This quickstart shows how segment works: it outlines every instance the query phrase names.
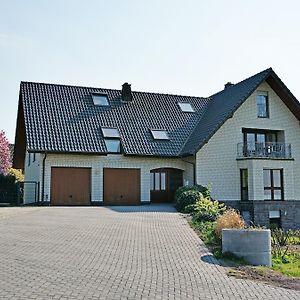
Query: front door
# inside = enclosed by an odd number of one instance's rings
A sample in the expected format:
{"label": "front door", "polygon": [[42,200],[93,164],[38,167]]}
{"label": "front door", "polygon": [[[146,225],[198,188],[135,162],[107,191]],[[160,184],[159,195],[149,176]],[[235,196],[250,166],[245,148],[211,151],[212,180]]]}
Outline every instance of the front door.
{"label": "front door", "polygon": [[151,170],[151,202],[158,203],[173,202],[176,190],[183,185],[183,171],[178,169],[166,168]]}

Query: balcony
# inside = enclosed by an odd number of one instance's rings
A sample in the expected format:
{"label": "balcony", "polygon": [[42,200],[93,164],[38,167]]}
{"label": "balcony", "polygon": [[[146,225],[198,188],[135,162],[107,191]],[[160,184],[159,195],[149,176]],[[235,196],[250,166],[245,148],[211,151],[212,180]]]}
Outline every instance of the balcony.
{"label": "balcony", "polygon": [[237,157],[240,158],[259,158],[282,159],[290,159],[292,158],[291,151],[291,144],[279,143],[272,142],[266,143],[250,142],[246,142],[248,143],[238,143],[237,148]]}

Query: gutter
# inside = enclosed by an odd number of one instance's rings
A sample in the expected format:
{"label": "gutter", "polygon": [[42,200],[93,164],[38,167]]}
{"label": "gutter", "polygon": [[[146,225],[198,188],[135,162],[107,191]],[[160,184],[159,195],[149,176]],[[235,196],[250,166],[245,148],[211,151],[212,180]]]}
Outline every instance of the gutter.
{"label": "gutter", "polygon": [[44,203],[44,191],[45,187],[44,189],[45,183],[45,163],[47,156],[47,152],[44,152],[44,156],[42,166],[42,189],[41,187],[42,195],[42,203]]}

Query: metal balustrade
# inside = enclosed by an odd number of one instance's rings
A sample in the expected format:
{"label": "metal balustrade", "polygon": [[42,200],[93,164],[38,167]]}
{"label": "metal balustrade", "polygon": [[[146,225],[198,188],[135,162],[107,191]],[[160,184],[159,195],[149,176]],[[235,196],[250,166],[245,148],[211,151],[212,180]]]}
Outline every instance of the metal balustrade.
{"label": "metal balustrade", "polygon": [[288,159],[292,158],[291,148],[291,144],[274,142],[261,143],[255,142],[248,142],[246,143],[238,143],[237,148],[237,157],[240,158],[275,158]]}

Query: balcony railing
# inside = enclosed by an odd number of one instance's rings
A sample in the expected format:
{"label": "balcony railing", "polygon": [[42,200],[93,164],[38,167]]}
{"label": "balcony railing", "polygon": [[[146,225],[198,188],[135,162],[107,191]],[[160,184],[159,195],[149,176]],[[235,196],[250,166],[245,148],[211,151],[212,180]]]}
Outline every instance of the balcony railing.
{"label": "balcony railing", "polygon": [[291,144],[279,143],[272,142],[266,143],[249,142],[245,143],[238,143],[237,148],[237,154],[238,158],[248,158],[246,157],[253,158],[282,158],[287,159],[292,158],[291,151]]}

